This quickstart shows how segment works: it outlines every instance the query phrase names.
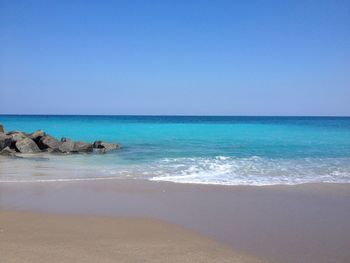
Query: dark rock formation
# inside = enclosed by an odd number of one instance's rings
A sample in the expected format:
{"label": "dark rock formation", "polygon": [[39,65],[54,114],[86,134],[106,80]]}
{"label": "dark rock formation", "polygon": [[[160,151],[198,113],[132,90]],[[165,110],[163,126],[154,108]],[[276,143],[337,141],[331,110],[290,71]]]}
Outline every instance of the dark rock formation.
{"label": "dark rock formation", "polygon": [[40,139],[46,135],[44,131],[43,130],[39,130],[35,132],[32,133],[32,135],[31,133],[29,137],[37,143],[39,143]]}
{"label": "dark rock formation", "polygon": [[75,146],[74,142],[69,139],[63,138],[61,139],[61,143],[58,149],[60,152],[65,153],[69,153],[74,151],[74,146]]}
{"label": "dark rock formation", "polygon": [[[104,153],[115,150],[120,148],[119,144],[108,143],[100,141],[96,141],[92,144],[84,142],[75,142],[67,138],[63,138],[59,141],[55,138],[47,134],[43,130],[39,130],[29,134],[19,131],[13,131],[6,133],[0,131],[0,155],[15,155],[15,153],[36,153],[40,152],[53,153],[88,153],[95,152]],[[1,126],[2,130],[4,130],[2,124]]]}
{"label": "dark rock formation", "polygon": [[12,138],[12,142],[15,143],[19,140],[21,140],[27,137],[23,132],[15,131],[17,132],[11,132],[7,134]]}
{"label": "dark rock formation", "polygon": [[119,149],[121,147],[118,144],[108,143],[100,141],[95,141],[93,145],[93,148],[100,149],[98,150],[102,153],[105,153],[111,151]]}
{"label": "dark rock formation", "polygon": [[12,137],[3,133],[0,133],[0,151],[7,147],[10,147],[12,143]]}
{"label": "dark rock formation", "polygon": [[19,131],[18,131],[14,130],[16,131],[11,131],[5,134],[7,134],[7,135],[22,134],[25,136],[29,136],[29,135],[23,132]]}
{"label": "dark rock formation", "polygon": [[93,148],[103,148],[102,143],[102,141],[95,141],[93,144]]}
{"label": "dark rock formation", "polygon": [[82,142],[75,142],[74,144],[74,148],[73,152],[92,152],[93,150],[93,145],[88,143]]}
{"label": "dark rock formation", "polygon": [[36,153],[40,152],[40,150],[36,143],[31,139],[27,137],[26,138],[19,140],[15,143],[16,149],[21,153]]}
{"label": "dark rock formation", "polygon": [[58,149],[60,145],[59,141],[53,137],[49,135],[42,136],[38,143],[39,148],[42,150],[49,148],[51,149],[58,150]]}
{"label": "dark rock formation", "polygon": [[12,149],[8,146],[6,147],[0,151],[0,155],[14,156],[16,152],[14,149]]}
{"label": "dark rock formation", "polygon": [[74,142],[71,140],[67,138],[63,137],[61,140],[61,142],[58,148],[59,151],[63,153],[71,153],[88,152],[92,152],[93,150],[93,145],[88,143],[82,142]]}

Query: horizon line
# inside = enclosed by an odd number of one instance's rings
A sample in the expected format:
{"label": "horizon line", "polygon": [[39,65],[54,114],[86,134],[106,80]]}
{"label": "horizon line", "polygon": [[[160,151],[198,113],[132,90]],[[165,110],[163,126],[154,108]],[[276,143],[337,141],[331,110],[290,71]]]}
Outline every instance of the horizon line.
{"label": "horizon line", "polygon": [[317,118],[317,117],[321,118],[322,117],[345,118],[349,118],[350,116],[350,115],[207,115],[187,114],[162,114],[164,115],[158,114],[16,114],[0,113],[0,116],[84,116],[89,117],[87,116],[96,117],[100,116],[113,117],[119,117],[117,116],[124,117],[313,117]]}

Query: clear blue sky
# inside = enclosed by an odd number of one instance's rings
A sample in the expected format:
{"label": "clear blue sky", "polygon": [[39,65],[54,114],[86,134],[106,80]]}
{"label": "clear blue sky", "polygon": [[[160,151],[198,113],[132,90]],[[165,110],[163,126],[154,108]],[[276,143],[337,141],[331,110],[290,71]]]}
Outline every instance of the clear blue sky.
{"label": "clear blue sky", "polygon": [[29,114],[151,114],[226,115],[350,115],[350,1],[306,1],[261,1],[101,1],[30,1],[0,0],[0,113]]}

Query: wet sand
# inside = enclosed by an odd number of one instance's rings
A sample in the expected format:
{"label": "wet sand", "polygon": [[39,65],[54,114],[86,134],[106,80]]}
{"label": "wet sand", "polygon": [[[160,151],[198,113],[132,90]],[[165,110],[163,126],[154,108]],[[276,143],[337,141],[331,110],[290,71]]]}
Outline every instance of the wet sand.
{"label": "wet sand", "polygon": [[[272,262],[350,262],[350,184],[310,184],[294,186],[218,186],[179,184],[138,180],[122,180],[37,183],[0,183],[0,210],[3,216],[5,211],[29,211],[33,213],[53,213],[57,217],[75,214],[84,218],[94,216],[114,217],[116,221],[124,217],[161,221],[189,231],[194,235],[205,236],[228,246],[234,251],[254,256]],[[30,229],[29,225],[25,226],[26,219],[21,221],[25,229]],[[96,231],[93,235],[99,236]]]}

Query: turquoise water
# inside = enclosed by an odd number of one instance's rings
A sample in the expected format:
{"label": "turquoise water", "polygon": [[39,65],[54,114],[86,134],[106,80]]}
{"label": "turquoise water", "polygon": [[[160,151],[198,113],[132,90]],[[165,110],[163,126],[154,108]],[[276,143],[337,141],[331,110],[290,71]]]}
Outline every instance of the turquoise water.
{"label": "turquoise water", "polygon": [[[11,167],[21,162],[28,166],[32,165],[25,161],[15,160],[16,164],[6,163],[6,169],[12,172],[2,176],[2,180],[33,180],[39,178],[32,175],[41,170],[40,180],[84,178],[93,174],[96,178],[126,177],[189,183],[232,184],[291,184],[309,182],[350,182],[350,118],[320,117],[219,117],[137,116],[10,116],[0,115],[0,120],[7,130],[22,130],[28,132],[41,129],[56,137],[68,137],[75,140],[92,141],[98,139],[119,143],[123,146],[120,151],[105,155],[93,155],[51,156],[35,160],[35,167],[33,172],[25,176],[15,172]],[[75,170],[76,177],[72,178],[72,173],[62,173],[61,177],[47,173],[43,167],[55,167]]]}

